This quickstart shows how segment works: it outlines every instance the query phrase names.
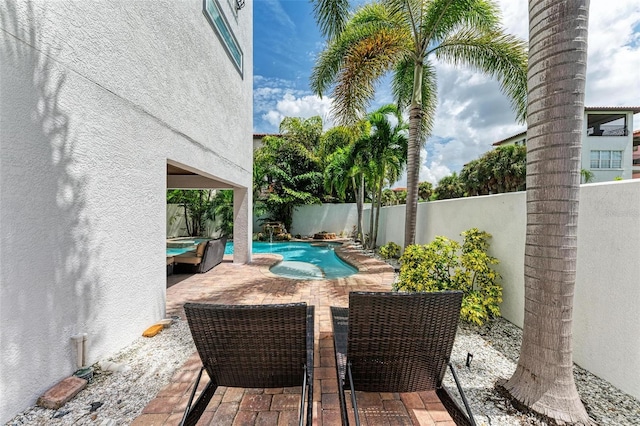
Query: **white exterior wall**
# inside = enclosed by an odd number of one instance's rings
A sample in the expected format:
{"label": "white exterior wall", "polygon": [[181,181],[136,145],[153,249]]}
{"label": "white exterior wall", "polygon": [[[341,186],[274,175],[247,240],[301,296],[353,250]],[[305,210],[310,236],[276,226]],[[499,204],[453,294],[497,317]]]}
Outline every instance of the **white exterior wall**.
{"label": "white exterior wall", "polygon": [[[357,223],[357,210],[355,204],[323,204],[319,205],[314,205],[300,206],[295,209],[292,228],[289,232],[293,235],[298,235],[307,236],[324,231],[350,236],[353,232],[353,228]],[[367,215],[369,211],[365,209]],[[364,206],[367,209],[369,205]]]}
{"label": "white exterior wall", "polygon": [[[624,181],[581,185],[578,236],[577,282],[574,302],[573,329],[574,362],[608,381],[626,393],[640,399],[640,378],[636,369],[640,362],[640,323],[637,317],[637,308],[640,304],[640,263],[638,259],[640,247],[640,180]],[[501,261],[496,269],[502,276],[503,293],[502,316],[522,328],[524,317],[524,256],[526,225],[526,192],[513,193],[422,203],[418,206],[416,243],[427,244],[438,234],[461,241],[460,232],[475,227],[491,233],[490,254]],[[378,246],[390,241],[403,245],[404,227],[404,206],[384,207],[381,212]],[[305,222],[314,223],[310,207],[302,207],[294,217],[294,225],[301,211],[305,211]],[[317,209],[323,216],[318,221],[334,216],[343,217],[344,211],[333,212]],[[365,214],[365,228],[368,229],[368,214]],[[329,232],[337,231],[328,227]]]}
{"label": "white exterior wall", "polygon": [[244,52],[244,77],[238,73],[202,12],[202,1],[123,1],[25,2],[10,0],[0,4],[0,124],[0,395],[0,422],[4,422],[37,399],[47,389],[76,370],[75,354],[70,338],[77,333],[88,333],[88,365],[121,350],[165,314],[166,165],[168,160],[188,166],[237,188],[250,188],[252,175],[252,1],[234,18],[226,1],[219,1]]}

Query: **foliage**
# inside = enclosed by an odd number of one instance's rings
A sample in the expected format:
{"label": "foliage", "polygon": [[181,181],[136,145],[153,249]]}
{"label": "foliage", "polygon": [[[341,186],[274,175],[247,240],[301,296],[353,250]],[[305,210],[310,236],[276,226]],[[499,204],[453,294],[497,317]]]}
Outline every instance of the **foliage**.
{"label": "foliage", "polygon": [[505,145],[488,152],[479,158],[468,163],[464,166],[459,176],[466,192],[467,196],[484,195],[526,190],[526,146],[516,145]]}
{"label": "foliage", "polygon": [[379,248],[379,254],[385,259],[398,258],[400,254],[401,248],[399,245],[393,242],[389,242]]}
{"label": "foliage", "polygon": [[429,201],[429,200],[434,193],[434,191],[432,183],[426,181],[424,182],[420,182],[418,185],[418,194],[419,200],[425,201]]}
{"label": "foliage", "polygon": [[407,125],[396,105],[390,104],[381,107],[375,111],[367,115],[367,120],[371,126],[371,133],[362,137],[354,144],[354,151],[368,154],[368,161],[365,173],[373,189],[372,206],[369,232],[371,236],[369,248],[374,249],[376,243],[380,209],[382,202],[382,192],[386,182],[390,184],[397,180],[405,165],[407,156]]}
{"label": "foliage", "polygon": [[234,217],[233,190],[218,190],[214,199],[214,207],[211,213],[211,219],[220,221],[220,224],[217,230],[223,235],[225,235],[231,238],[233,234]]}
{"label": "foliage", "polygon": [[590,170],[586,169],[581,169],[580,172],[582,183],[591,183],[595,177],[594,173]]}
{"label": "foliage", "polygon": [[213,210],[215,206],[214,199],[214,191],[210,190],[167,190],[167,204],[178,204],[182,207],[188,236],[205,236],[206,220],[213,216]]}
{"label": "foliage", "polygon": [[461,313],[461,318],[468,322],[481,325],[490,319],[500,315],[499,305],[502,301],[502,288],[499,283],[500,275],[491,267],[499,261],[487,254],[489,246],[487,240],[491,237],[489,233],[473,228],[462,233],[464,240],[463,244],[439,235],[428,245],[408,245],[400,259],[401,267],[397,290],[412,292],[455,290],[464,291]]}
{"label": "foliage", "polygon": [[254,188],[254,195],[257,195],[257,202],[263,202],[272,220],[283,222],[288,230],[291,226],[294,207],[301,205],[319,203],[323,192],[323,175],[321,165],[314,151],[313,143],[318,143],[322,129],[322,123],[319,117],[312,117],[308,119],[292,118],[286,117],[281,124],[282,137],[266,136],[262,139],[262,146],[254,152],[254,183],[259,186]]}
{"label": "foliage", "polygon": [[435,190],[435,200],[441,200],[459,198],[464,196],[464,187],[462,182],[456,172],[453,172],[452,175],[446,176],[439,181],[437,186]]}

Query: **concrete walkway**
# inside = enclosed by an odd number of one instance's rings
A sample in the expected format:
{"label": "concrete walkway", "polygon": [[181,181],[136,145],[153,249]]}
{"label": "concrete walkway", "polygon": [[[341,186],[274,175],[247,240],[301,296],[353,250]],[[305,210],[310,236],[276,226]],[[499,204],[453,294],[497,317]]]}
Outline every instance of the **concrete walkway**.
{"label": "concrete walkway", "polygon": [[[207,273],[187,276],[177,275],[168,277],[167,302],[167,316],[177,315],[184,319],[183,305],[186,301],[225,304],[264,304],[304,302],[315,307],[314,425],[341,425],[329,306],[348,306],[348,292],[353,291],[390,291],[394,275],[392,268],[387,264],[363,255],[357,250],[348,247],[337,249],[339,255],[359,269],[359,273],[343,279],[316,281],[298,281],[276,276],[268,268],[280,259],[274,255],[254,255],[253,262],[247,265],[235,265],[228,259]],[[297,425],[300,388],[270,389],[243,389],[219,387],[200,420],[199,425]],[[357,393],[362,425],[425,425],[452,426],[456,425],[433,392],[402,393]],[[132,425],[179,425],[193,383],[202,364],[195,352],[184,365],[177,370],[170,382],[145,408]],[[205,378],[199,387],[204,388]]]}

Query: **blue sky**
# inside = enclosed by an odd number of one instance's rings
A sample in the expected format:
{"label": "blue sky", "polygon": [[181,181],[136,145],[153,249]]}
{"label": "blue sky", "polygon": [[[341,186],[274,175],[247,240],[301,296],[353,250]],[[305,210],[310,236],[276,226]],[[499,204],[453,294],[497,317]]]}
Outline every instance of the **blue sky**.
{"label": "blue sky", "polygon": [[[328,128],[332,125],[330,92],[320,99],[309,90],[309,79],[317,54],[323,49],[323,40],[316,27],[311,4],[306,0],[254,0],[254,133],[276,133],[283,116],[309,117],[320,114]],[[459,171],[464,164],[491,149],[491,143],[524,130],[524,126],[515,122],[515,117],[506,98],[501,94],[497,83],[468,69],[457,69],[445,64],[437,64],[439,101],[433,134],[428,140],[422,153],[420,179],[434,182],[454,171]],[[609,0],[590,0],[589,51],[586,106],[640,106],[640,3],[636,0],[615,0],[615,8]],[[526,40],[528,31],[527,0],[498,0],[503,16],[503,24],[507,31]],[[387,83],[381,82],[371,109],[392,101]],[[640,128],[640,113],[635,118],[634,129]],[[404,178],[396,185],[404,186]]]}

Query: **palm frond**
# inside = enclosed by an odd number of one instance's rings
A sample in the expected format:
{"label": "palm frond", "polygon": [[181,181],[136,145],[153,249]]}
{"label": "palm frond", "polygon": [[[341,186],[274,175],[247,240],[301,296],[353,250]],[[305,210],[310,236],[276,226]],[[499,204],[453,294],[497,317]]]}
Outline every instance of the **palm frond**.
{"label": "palm frond", "polygon": [[512,106],[516,113],[519,120],[523,121],[526,113],[527,77],[527,66],[526,43],[514,36],[498,32],[481,33],[475,30],[463,30],[447,37],[433,51],[438,59],[457,65],[464,64],[472,67],[495,78],[500,82],[501,90],[510,98]]}
{"label": "palm frond", "polygon": [[422,24],[422,29],[425,39],[425,43],[435,43],[460,28],[474,28],[479,31],[486,32],[494,32],[499,30],[500,22],[500,14],[499,9],[493,1],[489,0],[432,0],[427,6]]}
{"label": "palm frond", "polygon": [[399,58],[411,47],[407,45],[407,30],[397,16],[392,15],[380,4],[372,4],[359,9],[339,36],[330,42],[326,49],[321,53],[311,76],[311,88],[320,95],[335,82],[334,97],[334,114],[340,122],[345,124],[352,123],[362,116],[369,102],[373,99],[376,81],[383,75],[390,71]]}
{"label": "palm frond", "polygon": [[313,7],[315,17],[322,34],[329,39],[333,39],[343,30],[349,14],[349,0],[311,0]]}

